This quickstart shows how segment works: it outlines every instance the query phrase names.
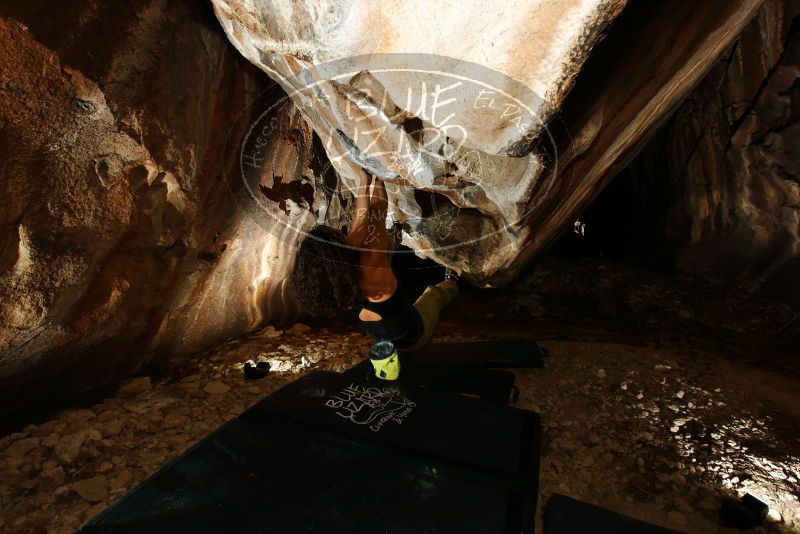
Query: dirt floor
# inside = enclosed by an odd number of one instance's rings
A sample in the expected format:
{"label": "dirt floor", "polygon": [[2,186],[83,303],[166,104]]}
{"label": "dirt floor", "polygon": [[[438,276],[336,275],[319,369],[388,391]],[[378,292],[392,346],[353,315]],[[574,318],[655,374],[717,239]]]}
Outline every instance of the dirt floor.
{"label": "dirt floor", "polygon": [[[437,340],[457,340],[520,337],[537,340],[551,352],[544,369],[519,370],[516,383],[522,392],[517,406],[539,412],[543,426],[540,506],[556,491],[687,533],[737,532],[716,526],[721,499],[749,492],[770,504],[770,517],[756,532],[800,532],[800,323],[788,308],[692,278],[638,273],[625,267],[592,260],[542,266],[511,290],[466,292],[444,316]],[[324,327],[299,324],[286,328],[269,327],[192,356],[163,361],[94,400],[63,409],[0,439],[0,532],[71,532],[202,437],[278,388],[310,370],[343,370],[364,359],[370,340],[344,320]],[[263,380],[245,381],[241,363],[261,357],[272,362],[272,372]]]}

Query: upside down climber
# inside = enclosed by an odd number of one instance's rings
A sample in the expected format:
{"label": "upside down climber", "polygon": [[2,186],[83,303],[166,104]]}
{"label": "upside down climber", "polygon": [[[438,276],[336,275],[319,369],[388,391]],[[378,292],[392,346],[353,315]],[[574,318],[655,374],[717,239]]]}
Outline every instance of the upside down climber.
{"label": "upside down climber", "polygon": [[341,312],[353,310],[358,312],[358,320],[375,342],[370,348],[370,358],[378,377],[387,380],[396,380],[400,372],[399,353],[417,351],[429,341],[438,322],[440,312],[459,292],[457,282],[458,276],[451,270],[446,271],[444,281],[426,288],[413,304],[409,303],[391,267],[391,254],[390,237],[386,227],[388,204],[385,188],[382,181],[359,169],[354,217],[347,232],[323,225],[314,228],[301,244],[291,279],[297,297],[304,309],[310,313],[320,315],[332,309]]}

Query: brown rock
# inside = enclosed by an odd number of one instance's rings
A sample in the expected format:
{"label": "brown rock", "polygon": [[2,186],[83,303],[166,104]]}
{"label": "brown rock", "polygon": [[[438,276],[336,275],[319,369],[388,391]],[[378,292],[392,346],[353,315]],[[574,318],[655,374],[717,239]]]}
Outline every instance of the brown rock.
{"label": "brown rock", "polygon": [[25,438],[14,442],[6,448],[5,453],[7,457],[20,458],[39,446],[40,440],[39,438]]}
{"label": "brown rock", "polygon": [[60,434],[56,433],[52,433],[45,437],[42,441],[42,445],[49,448],[52,448],[56,446],[60,440]]}
{"label": "brown rock", "polygon": [[51,433],[56,430],[55,428],[59,421],[56,419],[52,419],[42,423],[38,426],[37,433],[39,436]]}
{"label": "brown rock", "polygon": [[52,492],[40,492],[34,495],[32,499],[32,503],[36,506],[41,509],[45,509],[45,507],[48,507],[56,502],[56,499]]}
{"label": "brown rock", "polygon": [[223,394],[229,391],[230,387],[222,382],[218,381],[212,381],[207,384],[203,389],[206,393],[214,395]]}
{"label": "brown rock", "polygon": [[59,466],[59,465],[56,461],[50,460],[46,460],[48,461],[43,462],[41,467],[43,471],[44,470],[53,469]]}
{"label": "brown rock", "polygon": [[97,421],[103,423],[120,419],[120,413],[115,410],[107,410],[100,413],[97,417]]}
{"label": "brown rock", "polygon": [[530,314],[535,317],[540,317],[546,315],[546,311],[542,305],[538,296],[530,294],[523,295],[516,298],[516,302],[521,306],[527,309]]}
{"label": "brown rock", "polygon": [[195,391],[199,389],[199,383],[197,382],[192,381],[190,382],[181,382],[178,387],[183,390],[186,391]]}
{"label": "brown rock", "polygon": [[[274,224],[264,226],[238,207],[236,197],[223,174],[228,164],[223,149],[226,137],[241,139],[261,110],[247,104],[271,84],[233,50],[207,4],[172,2],[149,4],[145,10],[122,4],[100,8],[102,1],[65,2],[43,15],[37,2],[15,2],[3,7],[0,40],[3,82],[0,86],[0,160],[13,163],[3,169],[0,200],[0,358],[0,413],[125,377],[154,354],[190,353],[253,328],[254,322],[292,315],[283,283],[295,239],[288,235],[273,242]],[[277,129],[264,140],[282,156],[263,163],[265,176],[280,175],[293,192],[311,177],[312,134],[295,109],[284,108]],[[269,262],[269,275],[259,279],[253,292],[232,290],[231,281],[252,285],[252,275]],[[277,200],[273,202],[275,217],[289,219]],[[61,367],[68,362],[56,381],[50,378],[53,363]],[[94,21],[90,24],[53,24],[53,20]],[[257,318],[240,310],[255,306],[261,310]],[[220,311],[221,298],[230,304]]]}
{"label": "brown rock", "polygon": [[88,437],[89,435],[89,431],[85,429],[74,433],[63,436],[54,449],[56,457],[64,463],[67,464],[71,463],[79,453],[82,446]]}
{"label": "brown rock", "polygon": [[133,478],[132,473],[128,470],[122,470],[115,477],[110,480],[109,487],[112,490],[114,490],[127,487],[127,486]]}
{"label": "brown rock", "polygon": [[193,438],[188,434],[183,433],[177,434],[169,437],[169,442],[175,445],[181,446],[185,444]]}
{"label": "brown rock", "polygon": [[103,462],[97,467],[95,471],[98,473],[105,473],[113,469],[114,465],[113,463],[106,461],[104,462]]}
{"label": "brown rock", "polygon": [[270,339],[280,337],[284,331],[276,330],[274,326],[270,325],[265,328],[258,333],[258,337],[266,338]]}
{"label": "brown rock", "polygon": [[91,502],[95,502],[104,501],[108,495],[108,481],[105,476],[99,475],[91,478],[78,481],[71,484],[70,488],[77,493],[83,498]]}
{"label": "brown rock", "polygon": [[86,409],[79,409],[77,410],[68,410],[62,414],[65,419],[71,422],[75,422],[86,421],[95,417],[96,415],[92,410]]}
{"label": "brown rock", "polygon": [[684,514],[690,515],[694,513],[694,508],[685,500],[679,497],[675,497],[674,502],[675,509]]}
{"label": "brown rock", "polygon": [[681,512],[677,510],[672,510],[668,513],[668,517],[671,522],[681,526],[686,524],[686,516]]}
{"label": "brown rock", "polygon": [[138,415],[145,415],[149,413],[151,409],[147,404],[143,403],[136,402],[132,402],[124,406],[129,411]]}
{"label": "brown rock", "polygon": [[125,419],[120,418],[118,419],[112,420],[103,425],[100,429],[101,434],[105,437],[110,437],[118,435],[124,427],[126,423]]}
{"label": "brown rock", "polygon": [[190,420],[187,416],[175,413],[167,413],[163,419],[164,426],[171,427],[181,426],[187,423]]}
{"label": "brown rock", "polygon": [[124,386],[120,388],[119,392],[122,394],[132,395],[147,391],[152,388],[150,377],[139,377],[128,381]]}
{"label": "brown rock", "polygon": [[39,485],[44,489],[52,490],[62,485],[65,479],[65,473],[61,467],[54,467],[56,468],[47,469],[42,471],[38,478]]}
{"label": "brown rock", "polygon": [[295,335],[304,334],[310,331],[312,329],[308,325],[301,323],[294,323],[290,328],[286,330],[286,333]]}
{"label": "brown rock", "polygon": [[102,512],[107,508],[107,503],[101,502],[97,504],[86,510],[85,514],[86,520],[92,519],[98,515]]}

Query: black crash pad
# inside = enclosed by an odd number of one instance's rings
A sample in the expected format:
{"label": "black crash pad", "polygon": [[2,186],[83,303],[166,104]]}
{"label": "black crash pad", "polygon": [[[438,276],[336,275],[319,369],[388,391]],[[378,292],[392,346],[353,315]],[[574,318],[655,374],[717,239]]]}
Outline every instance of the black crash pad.
{"label": "black crash pad", "polygon": [[454,461],[477,467],[488,468],[519,474],[525,481],[539,471],[531,462],[531,443],[538,432],[538,417],[531,412],[432,390],[383,381],[378,384],[337,373],[313,373],[296,381],[254,406],[247,414],[252,417],[268,414],[298,421],[328,431],[346,435],[358,440],[386,447],[397,448],[446,461]]}
{"label": "black crash pad", "polygon": [[403,361],[414,362],[421,362],[490,368],[541,368],[544,364],[543,358],[548,356],[547,351],[532,340],[507,339],[475,342],[463,342],[431,343],[417,351],[403,355]]}
{"label": "black crash pad", "polygon": [[592,505],[560,494],[553,494],[546,505],[543,512],[543,524],[544,534],[588,534],[592,533],[637,534],[680,534],[676,531],[657,526]]}
{"label": "black crash pad", "polygon": [[252,532],[350,532],[433,533],[439,532],[482,533],[533,532],[538,480],[539,422],[535,413],[423,388],[388,386],[377,392],[370,383],[335,373],[313,373],[280,390],[223,427],[165,467],[83,528],[85,532],[153,532],[157,533]]}
{"label": "black crash pad", "polygon": [[[434,363],[426,363],[410,360],[404,355],[400,357],[401,371],[397,384],[419,386],[476,397],[486,401],[506,404],[516,400],[517,391],[514,387],[515,376],[512,372],[471,366],[458,366]],[[373,367],[368,359],[345,372],[346,375],[367,380],[376,384],[386,384],[387,382],[375,376]]]}
{"label": "black crash pad", "polygon": [[[484,400],[506,404],[516,400],[517,391],[514,387],[514,376],[512,372],[497,370],[511,368],[543,368],[543,359],[548,352],[533,341],[511,339],[480,342],[433,343],[418,351],[401,354],[400,360],[402,368],[398,382],[409,385],[423,386],[434,389],[478,397]],[[372,381],[379,382],[369,361],[365,360],[345,373],[360,378],[368,375]]]}

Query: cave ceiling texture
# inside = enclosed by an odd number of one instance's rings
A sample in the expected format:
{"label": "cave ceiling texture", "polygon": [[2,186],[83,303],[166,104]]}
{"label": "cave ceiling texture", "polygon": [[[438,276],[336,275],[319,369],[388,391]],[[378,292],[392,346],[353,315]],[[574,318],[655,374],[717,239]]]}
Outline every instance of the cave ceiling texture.
{"label": "cave ceiling texture", "polygon": [[301,233],[317,224],[347,225],[356,166],[386,181],[392,219],[409,249],[456,269],[475,286],[503,286],[543,254],[615,176],[628,166],[639,175],[643,198],[666,183],[676,184],[659,234],[670,240],[681,268],[761,283],[773,276],[797,281],[799,191],[797,184],[798,46],[795,3],[776,0],[683,1],[565,0],[468,1],[244,0],[51,3],[7,0],[0,3],[0,170],[0,384],[7,410],[31,401],[30,384],[57,396],[128,375],[155,356],[192,352],[264,324],[293,317],[296,312],[286,280]]}

